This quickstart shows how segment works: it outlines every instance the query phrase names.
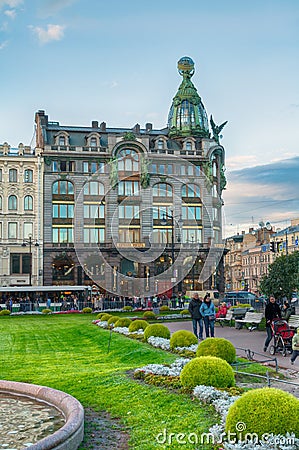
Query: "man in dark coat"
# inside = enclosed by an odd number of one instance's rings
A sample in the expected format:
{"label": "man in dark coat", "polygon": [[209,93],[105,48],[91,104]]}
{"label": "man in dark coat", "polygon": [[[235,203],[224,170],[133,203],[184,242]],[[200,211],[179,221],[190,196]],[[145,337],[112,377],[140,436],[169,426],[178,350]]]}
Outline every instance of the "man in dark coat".
{"label": "man in dark coat", "polygon": [[[200,299],[197,293],[195,293],[191,301],[190,301],[188,309],[191,315],[193,327],[193,331],[196,337],[201,340],[203,339],[203,322],[202,315],[200,312],[200,308],[202,304],[202,299]],[[198,326],[199,328],[199,335],[198,332]]]}
{"label": "man in dark coat", "polygon": [[273,336],[272,330],[271,327],[271,322],[276,318],[281,318],[281,311],[278,304],[276,303],[275,296],[271,295],[268,303],[266,306],[265,311],[266,325],[267,337],[264,346],[264,352],[267,351],[268,346]]}

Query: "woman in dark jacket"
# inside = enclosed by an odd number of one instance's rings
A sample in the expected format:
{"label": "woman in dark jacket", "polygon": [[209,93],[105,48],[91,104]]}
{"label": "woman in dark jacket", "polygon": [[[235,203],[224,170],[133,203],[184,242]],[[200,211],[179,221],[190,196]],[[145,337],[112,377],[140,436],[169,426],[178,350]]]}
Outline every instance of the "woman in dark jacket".
{"label": "woman in dark jacket", "polygon": [[268,346],[271,340],[273,335],[271,326],[271,322],[276,318],[281,318],[281,312],[279,306],[276,302],[275,297],[271,294],[269,301],[269,302],[266,306],[265,311],[266,325],[267,337],[264,346],[264,352],[267,351]]}
{"label": "woman in dark jacket", "polygon": [[[195,293],[191,301],[190,301],[188,309],[190,313],[192,320],[193,327],[193,331],[195,335],[198,339],[202,340],[203,336],[203,323],[202,316],[200,312],[200,308],[202,304],[202,299],[200,298],[199,297],[197,293]],[[198,326],[199,328],[199,335],[198,332]]]}

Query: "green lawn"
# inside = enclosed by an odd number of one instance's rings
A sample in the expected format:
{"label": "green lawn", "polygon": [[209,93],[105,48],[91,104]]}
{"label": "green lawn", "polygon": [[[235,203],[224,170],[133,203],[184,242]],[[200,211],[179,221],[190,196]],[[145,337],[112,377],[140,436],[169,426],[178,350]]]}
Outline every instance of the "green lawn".
{"label": "green lawn", "polygon": [[155,437],[166,428],[169,433],[195,433],[199,435],[207,431],[210,426],[217,422],[213,409],[209,407],[201,407],[198,401],[192,401],[188,395],[179,395],[163,389],[143,384],[129,377],[126,372],[150,363],[169,363],[176,359],[175,356],[112,332],[110,350],[108,354],[109,332],[90,323],[95,316],[87,315],[18,316],[0,318],[1,363],[0,368],[1,379],[27,382],[44,385],[67,392],[77,398],[84,407],[89,407],[99,411],[106,410],[114,417],[120,418],[130,433],[130,448],[139,450],[164,449],[192,449],[196,448],[213,449],[207,443],[203,446],[187,443],[183,445],[172,441],[171,445],[157,443]]}

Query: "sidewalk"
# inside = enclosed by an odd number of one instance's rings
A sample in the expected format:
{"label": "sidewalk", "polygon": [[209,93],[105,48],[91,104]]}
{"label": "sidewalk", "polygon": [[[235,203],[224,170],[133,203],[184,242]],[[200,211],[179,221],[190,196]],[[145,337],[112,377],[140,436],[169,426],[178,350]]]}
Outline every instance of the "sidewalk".
{"label": "sidewalk", "polygon": [[[245,354],[243,350],[239,350],[238,348],[249,349],[253,352],[255,352],[254,359],[261,361],[270,358],[277,358],[279,368],[288,369],[299,372],[299,359],[298,357],[293,366],[290,362],[290,357],[289,353],[285,358],[279,352],[273,356],[270,355],[269,351],[263,352],[264,343],[266,339],[266,331],[261,331],[255,330],[251,332],[246,329],[242,329],[238,330],[233,327],[225,326],[223,328],[218,324],[215,325],[215,337],[222,337],[229,340],[237,349],[237,355],[245,358]],[[193,331],[191,321],[185,321],[183,322],[171,322],[169,323],[165,322],[166,325],[172,333],[178,330],[184,329],[185,330]],[[268,348],[269,348],[272,342],[271,342]]]}

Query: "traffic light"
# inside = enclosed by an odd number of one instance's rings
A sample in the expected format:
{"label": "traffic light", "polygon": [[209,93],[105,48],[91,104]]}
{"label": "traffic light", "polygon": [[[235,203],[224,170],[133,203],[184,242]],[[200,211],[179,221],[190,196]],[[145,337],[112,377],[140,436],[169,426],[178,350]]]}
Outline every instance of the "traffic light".
{"label": "traffic light", "polygon": [[276,252],[276,247],[275,249],[276,243],[273,241],[271,241],[270,244],[270,251],[272,252]]}

